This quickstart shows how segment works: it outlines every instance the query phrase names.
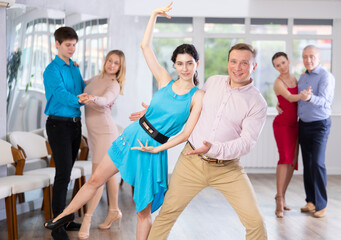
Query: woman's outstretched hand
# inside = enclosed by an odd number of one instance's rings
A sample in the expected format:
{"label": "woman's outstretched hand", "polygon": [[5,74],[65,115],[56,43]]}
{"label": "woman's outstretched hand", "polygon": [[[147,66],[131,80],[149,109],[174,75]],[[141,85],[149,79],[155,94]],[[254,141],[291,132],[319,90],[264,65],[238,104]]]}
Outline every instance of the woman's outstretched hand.
{"label": "woman's outstretched hand", "polygon": [[139,141],[140,147],[132,147],[131,150],[137,150],[145,152],[156,153],[158,153],[159,152],[157,148],[158,147],[148,146],[148,140],[146,141],[146,145],[144,146],[139,139],[137,139],[138,143]]}
{"label": "woman's outstretched hand", "polygon": [[172,1],[171,3],[166,6],[167,7],[158,8],[153,11],[153,13],[159,15],[164,16],[169,19],[172,17],[168,15],[167,12],[168,12],[173,8],[171,7],[173,3]]}

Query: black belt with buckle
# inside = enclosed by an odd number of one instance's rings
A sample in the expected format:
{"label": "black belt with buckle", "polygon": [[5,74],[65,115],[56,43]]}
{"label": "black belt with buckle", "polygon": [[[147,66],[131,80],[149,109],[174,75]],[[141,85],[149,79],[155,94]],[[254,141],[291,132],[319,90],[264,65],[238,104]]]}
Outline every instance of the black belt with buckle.
{"label": "black belt with buckle", "polygon": [[146,116],[144,116],[140,118],[139,121],[140,126],[145,130],[147,134],[151,136],[153,139],[162,144],[166,143],[168,141],[169,137],[167,137],[162,134],[155,129],[145,117]]}
{"label": "black belt with buckle", "polygon": [[[201,159],[210,163],[212,163],[221,164],[226,162],[226,160],[220,160],[212,158],[209,157],[204,155],[198,154],[201,158]],[[194,150],[195,150],[194,146],[188,141],[190,147]]]}
{"label": "black belt with buckle", "polygon": [[75,117],[71,118],[67,117],[63,117],[50,115],[49,114],[48,119],[62,121],[72,122],[77,123],[75,122],[80,122],[81,118],[79,117]]}

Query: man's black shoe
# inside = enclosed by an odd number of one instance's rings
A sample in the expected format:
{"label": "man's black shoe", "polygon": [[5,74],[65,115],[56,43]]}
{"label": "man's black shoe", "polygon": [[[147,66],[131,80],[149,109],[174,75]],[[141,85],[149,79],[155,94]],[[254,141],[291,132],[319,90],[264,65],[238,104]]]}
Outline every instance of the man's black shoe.
{"label": "man's black shoe", "polygon": [[59,227],[59,228],[52,230],[51,235],[52,236],[54,240],[70,240],[66,232],[64,227]]}
{"label": "man's black shoe", "polygon": [[70,222],[66,224],[65,225],[65,230],[68,231],[79,231],[81,226],[81,225],[80,223]]}

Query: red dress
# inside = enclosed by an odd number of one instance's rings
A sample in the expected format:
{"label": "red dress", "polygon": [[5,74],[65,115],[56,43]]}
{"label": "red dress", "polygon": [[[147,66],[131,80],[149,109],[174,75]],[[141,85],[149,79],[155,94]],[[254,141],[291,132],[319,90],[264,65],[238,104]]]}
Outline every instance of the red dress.
{"label": "red dress", "polygon": [[[273,129],[276,142],[279,154],[279,159],[278,164],[289,164],[293,165],[293,162],[295,158],[295,152],[298,135],[297,107],[297,102],[290,102],[280,95],[277,96],[280,107],[283,111],[283,113],[276,116],[273,122]],[[298,94],[298,88],[297,86],[293,88],[288,88],[288,91],[292,94]],[[298,166],[296,161],[295,168],[297,171]],[[284,81],[282,82],[286,85]]]}

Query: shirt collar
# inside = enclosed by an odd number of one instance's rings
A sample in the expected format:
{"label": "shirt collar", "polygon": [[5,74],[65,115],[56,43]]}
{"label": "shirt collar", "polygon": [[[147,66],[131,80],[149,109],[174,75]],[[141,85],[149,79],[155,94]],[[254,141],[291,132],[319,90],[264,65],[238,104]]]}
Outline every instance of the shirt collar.
{"label": "shirt collar", "polygon": [[248,84],[240,87],[236,87],[232,89],[230,83],[231,80],[229,76],[226,79],[226,81],[227,85],[230,90],[240,91],[244,91],[249,89],[249,88],[253,87],[253,80],[251,77],[251,82]]}
{"label": "shirt collar", "polygon": [[[316,74],[318,75],[320,73],[322,66],[319,64],[310,74]],[[307,75],[308,73],[309,75],[309,73],[307,69],[305,72]]]}
{"label": "shirt collar", "polygon": [[[59,66],[63,66],[65,65],[69,66],[68,64],[65,64],[67,63],[63,60],[57,55],[56,55],[54,60]],[[74,65],[74,62],[70,59],[69,58],[70,63],[70,66],[72,66]]]}

